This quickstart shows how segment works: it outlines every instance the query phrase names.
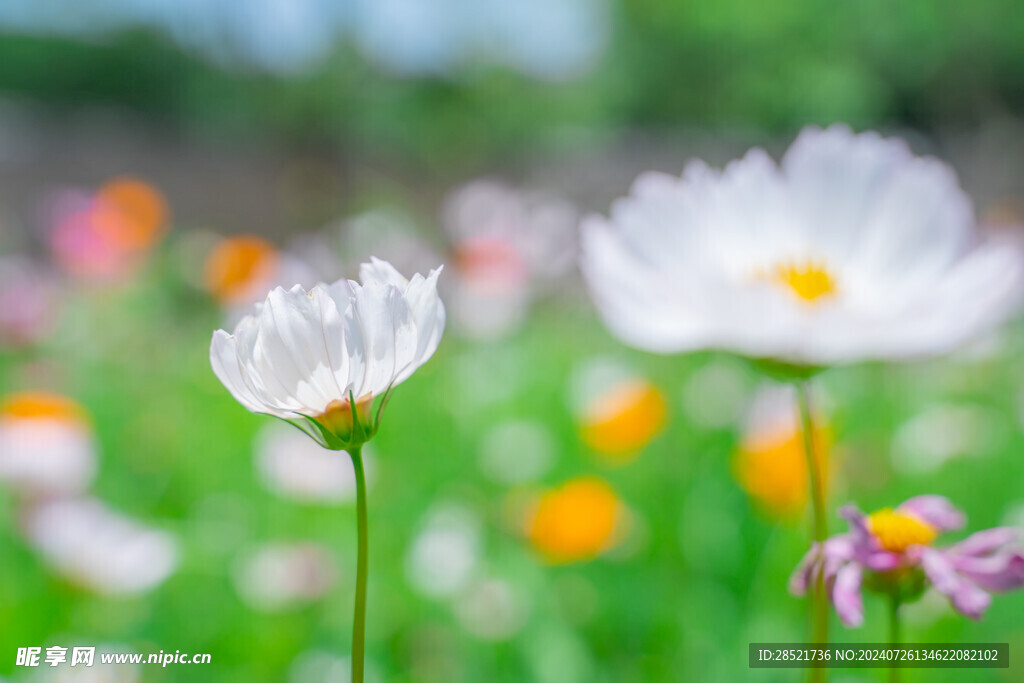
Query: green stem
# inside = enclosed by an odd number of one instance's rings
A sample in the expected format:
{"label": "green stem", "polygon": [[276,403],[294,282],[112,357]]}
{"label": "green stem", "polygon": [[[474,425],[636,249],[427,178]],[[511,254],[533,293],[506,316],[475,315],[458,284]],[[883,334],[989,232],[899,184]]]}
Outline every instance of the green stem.
{"label": "green stem", "polygon": [[[796,385],[804,447],[809,475],[813,515],[813,536],[818,545],[818,552],[823,553],[823,545],[827,537],[827,523],[823,479],[820,469],[820,459],[816,451],[815,431],[811,406],[810,387],[808,380],[801,380]],[[825,645],[828,641],[828,627],[829,623],[828,602],[825,592],[823,571],[818,573],[813,595],[812,642]],[[826,679],[826,670],[822,668],[809,669],[811,680],[820,682]]]}
{"label": "green stem", "polygon": [[[899,612],[902,601],[897,593],[892,593],[890,601],[890,620],[889,643],[892,646],[900,645],[901,640],[901,628]],[[900,669],[892,666],[889,670],[889,679],[890,683],[898,683],[900,677],[899,673]]]}
{"label": "green stem", "polygon": [[357,499],[358,554],[352,642],[352,683],[363,683],[364,674],[365,626],[368,553],[368,532],[365,475],[360,446],[349,450],[355,471]]}

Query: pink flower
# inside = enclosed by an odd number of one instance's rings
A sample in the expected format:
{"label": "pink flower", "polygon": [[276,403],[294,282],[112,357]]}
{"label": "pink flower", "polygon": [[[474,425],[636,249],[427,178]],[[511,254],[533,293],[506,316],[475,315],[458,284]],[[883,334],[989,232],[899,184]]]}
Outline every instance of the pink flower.
{"label": "pink flower", "polygon": [[850,531],[827,539],[821,546],[815,543],[799,564],[790,580],[790,592],[803,596],[823,572],[826,590],[841,620],[848,627],[859,626],[863,621],[862,585],[866,582],[883,592],[899,591],[899,598],[915,597],[913,587],[927,584],[947,597],[955,609],[970,618],[979,619],[991,602],[991,593],[1006,591],[1024,586],[1024,550],[1017,546],[1018,534],[1014,528],[998,527],[978,532],[951,546],[936,548],[931,544],[941,532],[956,530],[965,526],[965,517],[948,499],[935,495],[923,495],[908,500],[895,509],[885,508],[867,516],[851,504],[839,512],[850,523]]}

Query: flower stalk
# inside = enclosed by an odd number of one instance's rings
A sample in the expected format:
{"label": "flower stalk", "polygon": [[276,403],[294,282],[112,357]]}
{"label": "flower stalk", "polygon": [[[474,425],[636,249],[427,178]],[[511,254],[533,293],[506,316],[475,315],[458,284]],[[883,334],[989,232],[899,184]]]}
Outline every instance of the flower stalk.
{"label": "flower stalk", "polygon": [[[894,646],[900,644],[901,638],[900,609],[902,601],[899,593],[894,591],[890,595],[889,645]],[[890,683],[898,683],[900,678],[899,672],[899,668],[892,666],[889,670],[889,679]]]}
{"label": "flower stalk", "polygon": [[[809,380],[805,379],[797,382],[796,386],[804,445],[807,463],[812,504],[813,526],[813,538],[821,554],[828,533],[825,506],[823,477],[820,468],[820,459],[817,455],[814,425],[811,404]],[[819,572],[816,579],[812,600],[812,642],[825,645],[828,641],[828,601],[825,593],[824,572]],[[825,669],[810,669],[812,681],[825,681]]]}
{"label": "flower stalk", "polygon": [[352,683],[363,683],[364,677],[366,595],[368,568],[368,531],[365,474],[361,451],[363,447],[357,446],[349,451],[355,472],[357,501],[357,567],[355,601],[353,616],[352,659]]}

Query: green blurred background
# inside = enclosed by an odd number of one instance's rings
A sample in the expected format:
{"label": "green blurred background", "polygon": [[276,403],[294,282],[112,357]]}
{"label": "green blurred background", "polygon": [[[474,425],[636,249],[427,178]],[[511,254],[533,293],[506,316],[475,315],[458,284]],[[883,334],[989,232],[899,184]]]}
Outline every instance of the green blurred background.
{"label": "green blurred background", "polygon": [[[806,549],[806,522],[750,498],[735,476],[747,411],[765,381],[741,361],[714,353],[662,358],[626,350],[600,327],[572,266],[577,216],[606,208],[642,169],[678,170],[694,155],[719,164],[757,143],[777,154],[803,125],[838,121],[897,134],[954,164],[988,231],[1019,231],[1024,190],[1024,16],[1012,2],[656,2],[645,0],[348,0],[172,1],[118,0],[90,3],[7,0],[0,7],[0,326],[0,394],[46,390],[78,401],[93,439],[98,474],[73,495],[94,499],[172,544],[174,560],[160,578],[133,594],[102,590],[49,559],[27,521],[54,497],[0,483],[0,680],[304,682],[347,680],[356,522],[351,499],[297,500],[264,468],[271,418],[247,414],[221,387],[208,366],[209,337],[273,285],[352,276],[371,252],[409,271],[443,263],[449,329],[435,358],[395,392],[372,448],[369,672],[379,681],[802,681],[800,671],[749,671],[747,642],[804,640],[807,606],[785,590],[789,574]],[[832,509],[849,500],[870,511],[925,492],[946,495],[967,512],[970,529],[1024,522],[1024,329],[1013,325],[954,357],[925,364],[841,368],[822,375],[820,394],[834,444]],[[619,513],[615,531],[586,557],[553,563],[530,532],[530,515],[541,495],[579,477],[598,477],[614,491]],[[904,672],[904,681],[1021,680],[1024,595],[998,596],[982,623],[969,622],[929,597],[907,610],[906,639],[936,642],[1011,642],[1011,670]],[[666,411],[626,454],[597,454],[586,435],[588,415],[608,399],[609,376],[649,382]],[[210,665],[124,666],[102,671],[15,667],[19,646],[98,645],[113,651],[212,653]],[[96,208],[111,180],[127,176],[152,223],[110,226]],[[885,604],[868,595],[866,626],[850,631],[833,622],[834,638],[850,643],[886,640]],[[884,671],[834,671],[836,681],[883,680]],[[255,256],[222,236],[252,234]],[[314,466],[278,453],[288,469]]]}

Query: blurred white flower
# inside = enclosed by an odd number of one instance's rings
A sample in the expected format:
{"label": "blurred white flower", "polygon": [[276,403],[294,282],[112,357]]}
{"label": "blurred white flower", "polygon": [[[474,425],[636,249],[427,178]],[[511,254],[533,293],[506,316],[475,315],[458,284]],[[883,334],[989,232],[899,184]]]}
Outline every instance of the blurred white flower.
{"label": "blurred white flower", "polygon": [[902,424],[893,438],[893,465],[906,473],[923,473],[936,470],[949,460],[959,457],[976,457],[993,452],[993,447],[1006,435],[999,418],[980,406],[945,404],[936,404],[925,409]]}
{"label": "blurred white flower", "polygon": [[443,259],[437,249],[423,237],[422,231],[408,214],[394,207],[384,206],[365,211],[342,221],[336,226],[340,239],[340,253],[344,255],[344,266],[354,268],[376,254],[382,255],[401,272],[423,272]]}
{"label": "blurred white flower", "polygon": [[15,257],[0,258],[0,346],[18,347],[37,343],[47,337],[53,330],[57,322],[60,306],[59,293],[55,277],[46,269],[25,258]]}
{"label": "blurred white flower", "polygon": [[387,392],[405,380],[434,354],[444,329],[445,309],[435,290],[440,267],[425,278],[417,273],[410,282],[388,263],[375,258],[359,270],[364,284],[343,280],[306,291],[301,287],[272,290],[262,305],[238,324],[233,335],[218,329],[211,340],[210,357],[214,372],[232,395],[249,411],[273,415],[294,422],[321,443],[335,449],[360,445],[374,434],[378,421],[371,413],[375,399],[385,400]]}
{"label": "blurred white flower", "polygon": [[[258,471],[266,487],[281,497],[303,502],[333,504],[352,502],[356,496],[356,482],[352,460],[320,445],[290,426],[277,422],[270,422],[262,429],[257,437],[256,456]],[[368,478],[372,480],[373,458],[366,448],[362,455]]]}
{"label": "blurred white flower", "polygon": [[808,128],[801,133],[778,166],[759,148],[717,173],[700,162],[689,163],[681,178],[650,172],[637,179],[629,196],[614,203],[610,218],[590,217],[584,221],[582,269],[607,326],[626,343],[655,352],[680,352],[703,348],[719,348],[805,367],[872,358],[906,358],[945,352],[1006,319],[1020,298],[1024,269],[1019,249],[992,241],[978,244],[971,205],[950,167],[936,159],[915,157],[902,141],[834,126],[826,130]]}
{"label": "blurred white flower", "polygon": [[444,503],[435,506],[427,515],[420,531],[409,549],[406,560],[406,575],[411,585],[428,597],[439,598],[452,596],[468,584],[477,569],[481,554],[481,522],[474,513],[460,505]]}
{"label": "blurred white flower", "polygon": [[[351,683],[351,656],[340,656],[334,652],[316,649],[310,649],[299,654],[289,668],[288,683]],[[383,683],[384,679],[375,663],[371,660],[366,662],[365,679],[366,683]]]}
{"label": "blurred white flower", "polygon": [[454,247],[454,271],[449,281],[449,298],[453,319],[466,333],[478,338],[500,337],[517,329],[524,319],[535,290],[569,271],[576,253],[575,230],[578,214],[574,206],[559,198],[540,193],[522,192],[495,182],[478,180],[459,188],[447,198],[443,211],[443,222]]}
{"label": "blurred white flower", "polygon": [[528,615],[528,596],[517,590],[505,580],[494,578],[487,578],[476,581],[465,590],[457,601],[454,610],[461,625],[470,633],[481,640],[498,641],[510,638],[522,628]]}
{"label": "blurred white flower", "polygon": [[566,200],[544,192],[522,191],[496,181],[475,180],[457,189],[447,197],[441,213],[446,231],[457,247],[467,240],[482,239],[505,243],[521,258],[521,267],[526,269],[531,277],[547,278],[564,274],[572,268],[576,250],[576,230],[579,214],[575,206]]}
{"label": "blurred white flower", "polygon": [[706,428],[723,428],[733,426],[741,414],[748,394],[749,382],[747,375],[734,359],[716,359],[696,369],[687,379],[681,393],[681,402],[686,415],[693,423]]}
{"label": "blurred white flower", "polygon": [[100,594],[136,594],[150,590],[166,580],[176,568],[179,556],[178,543],[171,534],[151,528],[111,510],[96,499],[59,499],[39,504],[29,509],[25,521],[25,532],[30,542],[53,568],[70,580]]}
{"label": "blurred white flower", "polygon": [[553,434],[542,422],[529,420],[507,420],[494,426],[483,438],[480,448],[479,462],[482,470],[493,481],[503,484],[520,484],[538,479],[550,469],[556,457],[556,443]]}
{"label": "blurred white flower", "polygon": [[254,549],[239,563],[235,573],[236,588],[244,600],[254,609],[270,612],[280,611],[302,606],[319,600],[334,586],[338,574],[336,564],[333,557],[327,548],[313,543],[269,543]]}
{"label": "blurred white flower", "polygon": [[8,395],[0,404],[0,483],[10,487],[12,492],[24,496],[51,494],[69,494],[84,491],[94,478],[97,467],[96,446],[92,429],[85,412],[78,404],[65,397],[41,392],[26,392]]}

